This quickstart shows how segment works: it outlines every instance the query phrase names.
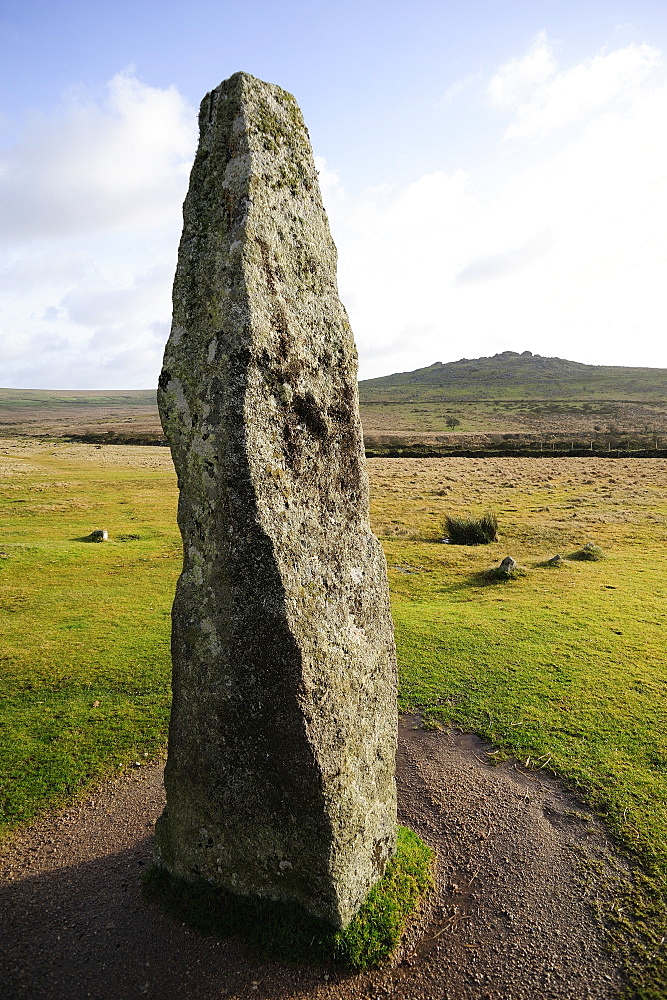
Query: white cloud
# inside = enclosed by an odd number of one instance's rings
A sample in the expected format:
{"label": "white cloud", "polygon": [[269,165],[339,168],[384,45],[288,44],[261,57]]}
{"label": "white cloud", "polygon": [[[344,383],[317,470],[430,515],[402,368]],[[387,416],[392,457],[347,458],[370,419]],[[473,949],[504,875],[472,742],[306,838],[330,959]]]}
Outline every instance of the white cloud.
{"label": "white cloud", "polygon": [[477,282],[482,282],[495,278],[502,278],[510,274],[522,271],[533,263],[537,261],[551,249],[553,244],[553,235],[548,229],[530,238],[520,246],[508,248],[500,251],[474,258],[467,263],[454,279],[455,285],[461,285]]}
{"label": "white cloud", "polygon": [[[322,170],[324,194],[340,256],[339,282],[360,350],[362,378],[463,357],[476,357],[511,348],[599,363],[666,367],[664,277],[667,272],[667,132],[667,80],[663,69],[630,95],[626,89],[591,112],[585,126],[533,149],[529,161],[516,155],[504,172],[479,184],[474,168],[449,175],[437,171],[405,187],[348,197],[335,174]],[[516,67],[504,78],[515,105],[549,70],[548,53],[535,51],[523,77]],[[628,51],[617,62],[611,52],[606,67],[622,65]],[[582,79],[594,61],[582,63]]]}
{"label": "white cloud", "polygon": [[126,73],[119,73],[109,83],[106,103],[100,107],[79,91],[72,91],[52,116],[33,114],[15,145],[0,154],[0,214],[3,220],[2,243],[23,244],[26,240],[161,224],[171,219],[182,194],[193,153],[194,125],[192,112],[175,88],[165,90],[149,87]]}
{"label": "white cloud", "polygon": [[556,72],[556,62],[545,32],[540,32],[527,54],[523,57],[512,59],[502,65],[488,84],[488,92],[493,104],[501,109],[514,109],[527,101],[536,89],[543,88]]}
{"label": "white cloud", "polygon": [[71,91],[52,115],[33,115],[12,147],[0,153],[0,212],[2,219],[0,274],[0,336],[5,348],[0,360],[0,384],[51,388],[142,387],[156,383],[171,308],[170,293],[181,225],[181,208],[196,140],[196,115],[174,88],[160,89],[147,86],[128,73],[118,74],[109,82],[105,102],[97,103],[80,91]]}
{"label": "white cloud", "polygon": [[646,44],[629,46],[588,58],[573,67],[559,72],[551,46],[544,32],[539,35],[526,55],[503,64],[489,83],[488,92],[493,104],[500,109],[515,112],[515,119],[505,132],[505,138],[524,138],[543,137],[558,129],[580,120],[620,99],[635,98],[642,83],[662,65],[660,51]]}
{"label": "white cloud", "polygon": [[133,317],[135,321],[152,321],[156,296],[163,296],[165,288],[170,288],[173,277],[173,269],[162,264],[134,277],[128,285],[120,287],[114,284],[110,287],[104,284],[97,288],[78,288],[71,291],[62,299],[62,304],[66,310],[69,321],[82,326],[96,328],[102,326],[107,327],[126,321],[128,317]]}
{"label": "white cloud", "polygon": [[35,293],[39,288],[52,287],[56,288],[82,280],[86,270],[80,255],[67,248],[47,246],[21,254],[6,254],[3,262],[0,258],[0,290],[7,293],[13,292],[22,294]]}
{"label": "white cloud", "polygon": [[147,260],[158,260],[157,264],[142,272],[136,260],[123,261],[123,242],[105,239],[95,244],[96,254],[82,249],[72,269],[61,283],[47,274],[40,283],[39,267],[43,259],[38,256],[36,271],[31,273],[23,260],[24,288],[5,291],[0,319],[0,340],[6,347],[0,354],[0,384],[50,388],[141,388],[155,384],[167,335],[170,315],[170,296],[178,237],[176,226],[168,232],[161,226],[157,231],[168,249],[157,244],[145,234],[128,233],[128,238],[137,241]]}

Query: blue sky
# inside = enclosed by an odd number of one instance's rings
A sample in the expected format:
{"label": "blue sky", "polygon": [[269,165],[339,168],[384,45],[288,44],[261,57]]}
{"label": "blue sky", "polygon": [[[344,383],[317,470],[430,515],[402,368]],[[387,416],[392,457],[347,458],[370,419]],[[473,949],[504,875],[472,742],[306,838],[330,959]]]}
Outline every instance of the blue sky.
{"label": "blue sky", "polygon": [[108,3],[0,0],[0,382],[4,386],[58,388],[139,388],[155,384],[169,324],[170,290],[180,230],[180,210],[196,141],[195,110],[206,91],[240,68],[294,92],[309,127],[339,258],[339,284],[359,346],[361,378],[510,349],[597,363],[666,367],[667,161],[667,5],[661,0],[442,2],[270,3],[136,0]]}

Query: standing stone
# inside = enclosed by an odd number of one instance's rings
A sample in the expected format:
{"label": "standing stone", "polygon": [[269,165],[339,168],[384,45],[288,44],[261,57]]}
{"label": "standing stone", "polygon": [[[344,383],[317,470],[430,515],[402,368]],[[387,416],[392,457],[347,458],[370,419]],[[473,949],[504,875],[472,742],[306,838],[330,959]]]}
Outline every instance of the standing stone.
{"label": "standing stone", "polygon": [[205,97],[200,110],[200,142],[184,207],[184,226],[173,293],[173,323],[159,383],[159,409],[178,475],[184,563],[172,611],[173,704],[166,772],[167,806],[157,826],[157,862],[184,879],[204,878],[238,893],[291,900],[335,926],[346,926],[395,850],[396,669],[385,560],[369,524],[368,489],[358,408],[356,352],[348,320],[336,289],[336,254],[322,203],[307,132],[294,97],[279,88],[238,72]]}

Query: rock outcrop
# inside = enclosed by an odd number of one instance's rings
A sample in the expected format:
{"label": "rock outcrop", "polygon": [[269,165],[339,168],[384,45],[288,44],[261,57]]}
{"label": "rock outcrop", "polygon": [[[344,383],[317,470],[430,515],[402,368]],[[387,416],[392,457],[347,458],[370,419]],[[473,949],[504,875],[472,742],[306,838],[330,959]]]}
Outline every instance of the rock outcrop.
{"label": "rock outcrop", "polygon": [[323,208],[307,132],[294,97],[281,89],[239,72],[203,98],[200,113],[200,142],[184,207],[184,225],[173,295],[173,323],[157,394],[161,417],[177,471],[180,491],[178,520],[183,538],[184,562],[172,612],[173,702],[166,773],[167,805],[157,827],[157,861],[182,878],[204,878],[239,893],[292,900],[335,926],[347,925],[395,849],[396,669],[384,555],[369,526],[368,487],[358,409],[356,349],[336,283],[336,254]]}

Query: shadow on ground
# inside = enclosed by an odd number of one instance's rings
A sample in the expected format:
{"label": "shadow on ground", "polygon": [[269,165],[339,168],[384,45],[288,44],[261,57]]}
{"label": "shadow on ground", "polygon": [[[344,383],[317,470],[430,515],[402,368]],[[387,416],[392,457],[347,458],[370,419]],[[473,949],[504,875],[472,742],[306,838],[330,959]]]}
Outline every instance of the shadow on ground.
{"label": "shadow on ground", "polygon": [[605,831],[590,812],[552,780],[538,772],[524,773],[512,762],[491,768],[484,744],[470,736],[425,732],[413,718],[401,725],[398,761],[399,817],[439,853],[439,885],[430,922],[418,944],[396,967],[356,976],[328,967],[294,967],[256,959],[237,938],[221,942],[200,936],[177,923],[141,896],[141,876],[151,859],[153,824],[162,807],[161,766],[144,767],[100,789],[90,800],[58,816],[42,820],[7,849],[1,858],[0,909],[4,915],[0,935],[0,994],[4,1000],[116,1000],[217,1000],[221,998],[361,998],[390,996],[430,1000],[609,1000],[617,995],[622,982],[591,915],[591,900],[612,888],[594,870],[604,869],[612,855]]}

